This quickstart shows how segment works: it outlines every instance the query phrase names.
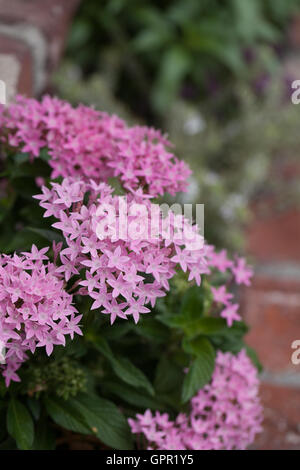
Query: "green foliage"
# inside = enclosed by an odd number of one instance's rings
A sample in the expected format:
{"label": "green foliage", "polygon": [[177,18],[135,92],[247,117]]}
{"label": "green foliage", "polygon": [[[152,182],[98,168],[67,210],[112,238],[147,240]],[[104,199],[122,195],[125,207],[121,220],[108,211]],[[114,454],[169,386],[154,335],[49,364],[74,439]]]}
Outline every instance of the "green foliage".
{"label": "green foliage", "polygon": [[107,342],[103,338],[98,340],[94,341],[94,346],[107,358],[111,365],[113,370],[119,379],[132,386],[138,388],[144,389],[150,393],[150,395],[154,395],[154,391],[152,385],[142,371],[135,367],[127,358],[121,357],[116,357],[113,353]]}
{"label": "green foliage", "polygon": [[200,389],[210,381],[214,369],[215,355],[215,351],[209,340],[204,337],[199,337],[194,340],[184,342],[183,346],[185,351],[195,356],[190,366],[184,381],[182,391],[182,399],[184,402],[189,400]]}
{"label": "green foliage", "polygon": [[48,425],[47,421],[44,416],[44,418],[39,419],[36,425],[36,430],[33,443],[31,449],[34,450],[55,450],[56,443],[55,440],[55,434],[51,426]]}
{"label": "green foliage", "polygon": [[75,406],[81,413],[87,423],[95,435],[104,443],[113,448],[129,450],[133,448],[133,444],[129,426],[121,412],[114,403],[96,396],[88,395],[79,395],[74,400]]}
{"label": "green foliage", "polygon": [[84,371],[76,363],[76,362],[68,357],[65,356],[52,362],[46,359],[38,357],[36,361],[32,361],[27,369],[24,373],[24,388],[26,381],[27,393],[31,396],[38,398],[44,392],[54,394],[67,400],[70,396],[76,396],[80,391],[85,391],[86,385],[86,377]]}
{"label": "green foliage", "polygon": [[[249,86],[241,85],[235,87],[235,93],[238,98],[238,111],[225,118],[217,116],[214,111],[214,100],[208,99],[201,103],[192,105],[182,100],[178,100],[172,104],[171,111],[166,117],[166,129],[179,155],[183,155],[190,164],[193,171],[189,193],[181,198],[181,202],[196,202],[205,204],[205,238],[219,247],[227,246],[231,250],[242,250],[244,229],[251,219],[250,203],[254,200],[256,204],[256,212],[266,213],[269,209],[259,202],[259,195],[265,195],[273,201],[272,210],[280,211],[292,206],[298,206],[300,191],[297,178],[291,179],[288,185],[282,177],[283,159],[284,155],[284,165],[293,167],[297,160],[300,141],[298,130],[298,107],[290,104],[289,100],[283,97],[284,74],[279,72],[269,83],[263,97],[257,98]],[[220,94],[224,97],[227,88],[223,88]]]}
{"label": "green foliage", "polygon": [[47,411],[55,423],[66,429],[83,434],[92,434],[98,437],[102,442],[115,449],[132,449],[132,444],[131,435],[128,424],[119,409],[111,402],[93,395],[80,394],[75,398],[69,399],[67,402],[57,398],[46,398],[45,403]]}
{"label": "green foliage", "polygon": [[78,408],[74,399],[70,399],[66,401],[52,396],[50,397],[46,397],[44,401],[44,405],[48,414],[55,423],[64,428],[69,430],[83,434],[88,434],[92,433],[92,430],[81,411]]}
{"label": "green foliage", "polygon": [[7,415],[7,428],[8,432],[16,441],[17,445],[19,449],[28,450],[32,446],[34,438],[34,428],[33,421],[28,411],[24,405],[18,400],[12,397],[8,404]]}
{"label": "green foliage", "polygon": [[[194,90],[194,94],[204,96],[208,88],[207,83],[213,77],[223,84],[239,79],[249,77],[249,63],[245,58],[245,51],[254,48],[257,59],[263,69],[273,71],[277,61],[273,46],[282,40],[282,30],[300,4],[299,0],[277,1],[253,0],[249,1],[231,0],[225,2],[221,0],[168,0],[164,1],[136,0],[130,1],[104,0],[100,3],[96,0],[85,0],[81,5],[72,27],[68,43],[68,56],[79,65],[87,74],[99,70],[114,78],[114,88],[117,94],[130,104],[133,109],[144,112],[164,113],[186,84]],[[137,93],[141,99],[137,101]]]}
{"label": "green foliage", "polygon": [[[0,196],[0,222],[1,226],[0,239],[0,252],[10,253],[16,250],[28,250],[32,244],[40,245],[49,243],[49,236],[52,231],[48,221],[43,220],[43,212],[39,206],[33,201],[32,196],[40,191],[36,183],[36,177],[43,177],[48,179],[50,174],[50,168],[44,160],[40,159],[35,160],[34,164],[28,161],[28,154],[17,153],[11,155],[6,149],[2,149],[3,154],[8,156],[0,161],[0,174],[1,181]],[[53,236],[59,237],[58,233]]]}

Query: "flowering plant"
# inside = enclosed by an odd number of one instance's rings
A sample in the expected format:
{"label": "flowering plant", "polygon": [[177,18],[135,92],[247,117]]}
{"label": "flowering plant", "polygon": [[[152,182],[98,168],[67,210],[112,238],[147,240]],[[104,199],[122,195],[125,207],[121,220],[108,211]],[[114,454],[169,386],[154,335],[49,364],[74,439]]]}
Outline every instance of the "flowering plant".
{"label": "flowering plant", "polygon": [[[252,273],[244,258],[230,259],[225,250],[218,251],[204,241],[197,225],[182,215],[169,211],[163,218],[159,212],[154,225],[152,216],[157,213],[157,198],[167,192],[173,194],[186,188],[190,169],[171,153],[169,141],[157,131],[143,127],[129,127],[120,119],[83,106],[74,109],[68,103],[46,96],[40,101],[18,97],[14,104],[0,110],[1,173],[0,244],[0,341],[5,353],[0,366],[0,441],[2,448],[47,449],[84,439],[99,448],[131,449],[136,445],[135,432],[146,436],[145,446],[164,449],[246,448],[260,429],[261,411],[257,394],[257,381],[255,365],[259,366],[254,352],[242,341],[247,329],[241,318],[234,285],[249,285]],[[126,218],[121,210],[126,201]]]}

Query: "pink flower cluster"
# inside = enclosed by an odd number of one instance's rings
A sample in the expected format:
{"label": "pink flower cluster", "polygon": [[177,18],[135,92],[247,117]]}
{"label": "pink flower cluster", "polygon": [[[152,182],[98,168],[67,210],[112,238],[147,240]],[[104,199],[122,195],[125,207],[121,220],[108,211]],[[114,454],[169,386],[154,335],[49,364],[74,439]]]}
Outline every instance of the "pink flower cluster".
{"label": "pink flower cluster", "polygon": [[245,352],[241,351],[237,356],[227,353],[217,352],[216,365],[211,382],[198,392],[191,400],[189,414],[180,413],[174,421],[170,420],[168,414],[156,412],[153,415],[149,409],[143,415],[137,414],[135,419],[129,419],[129,424],[133,433],[142,435],[145,439],[147,448],[155,450],[244,450],[252,443],[257,433],[261,432],[262,410],[258,395],[258,389],[259,383],[256,370]]}
{"label": "pink flower cluster", "polygon": [[[40,200],[40,204],[46,211],[44,217],[53,216],[60,220],[52,225],[62,231],[68,246],[60,252],[61,265],[58,269],[64,276],[66,281],[85,270],[84,278],[77,283],[82,286],[80,293],[89,295],[95,300],[91,309],[102,308],[102,313],[110,315],[111,324],[118,317],[126,319],[131,314],[137,323],[139,315],[150,311],[146,305],[149,301],[153,307],[157,298],[163,296],[169,288],[169,279],[173,277],[178,267],[189,274],[187,279],[200,285],[202,274],[213,275],[215,271],[222,273],[231,273],[232,279],[238,284],[249,285],[253,270],[246,265],[244,258],[237,258],[235,262],[229,259],[225,249],[217,253],[213,246],[203,244],[203,238],[198,234],[196,225],[192,226],[182,215],[175,215],[171,210],[158,227],[159,237],[155,238],[152,228],[154,208],[160,207],[150,203],[149,197],[139,190],[128,194],[126,198],[112,195],[112,189],[105,183],[88,182],[75,178],[65,178],[61,184],[52,183],[52,189],[42,186],[43,193],[34,197]],[[226,284],[211,288],[216,307],[221,308],[220,315],[225,318],[229,327],[241,318],[238,312],[239,304],[231,302],[233,295],[227,291]],[[126,214],[120,212],[126,199]],[[136,228],[136,233],[130,233],[130,226]],[[102,232],[97,231],[102,225]]]}
{"label": "pink flower cluster", "polygon": [[82,334],[78,324],[82,316],[76,315],[77,311],[72,304],[72,296],[63,289],[64,282],[54,264],[50,262],[45,254],[49,248],[37,249],[33,244],[31,252],[11,255],[0,255],[0,342],[6,350],[4,365],[0,366],[7,386],[9,386],[11,380],[20,381],[19,376],[15,373],[27,358],[27,351],[34,353],[36,347],[45,347],[48,356],[52,353],[54,345],[65,345],[65,336],[70,335],[73,339],[74,333]]}
{"label": "pink flower cluster", "polygon": [[[61,184],[51,182],[52,188],[42,187],[43,193],[34,197],[40,200],[40,206],[47,210],[43,216],[54,216],[59,220],[52,226],[62,231],[68,246],[60,252],[61,265],[56,270],[62,272],[67,282],[74,274],[83,276],[77,283],[81,286],[79,293],[90,295],[94,300],[92,309],[102,308],[102,313],[109,314],[111,323],[118,317],[126,319],[131,315],[136,323],[139,319],[139,315],[150,311],[146,306],[149,302],[153,307],[157,298],[164,296],[169,287],[169,279],[173,277],[178,268],[189,272],[189,280],[194,279],[200,285],[200,274],[207,271],[203,239],[198,233],[196,227],[184,220],[188,231],[176,232],[177,225],[185,218],[170,212],[158,227],[159,233],[152,233],[152,211],[157,207],[141,192],[129,193],[126,198],[127,209],[125,214],[120,211],[125,198],[112,195],[112,189],[105,183],[88,182],[74,178],[65,178]],[[164,229],[169,227],[174,236]],[[130,234],[130,227],[136,229]]]}
{"label": "pink flower cluster", "polygon": [[42,148],[47,148],[51,157],[49,163],[52,168],[52,178],[74,176],[79,176],[86,179],[93,178],[96,182],[105,181],[110,177],[115,176],[119,177],[124,187],[135,189],[142,187],[151,195],[161,195],[168,191],[173,196],[176,192],[185,190],[190,170],[184,162],[178,160],[168,149],[170,143],[158,130],[141,126],[128,127],[125,122],[116,116],[111,116],[82,105],[74,108],[68,103],[59,99],[45,96],[39,101],[18,96],[15,104],[11,104],[7,109],[0,107],[0,117],[1,141],[23,152],[28,152],[32,159],[38,157]]}
{"label": "pink flower cluster", "polygon": [[[226,250],[221,250],[220,252],[216,252],[214,246],[208,246],[206,251],[207,257],[207,262],[211,273],[215,270],[221,273],[230,273],[233,281],[234,281],[239,285],[245,284],[244,285],[249,286],[251,282],[250,280],[253,275],[253,269],[246,264],[246,260],[238,256],[234,262],[228,258]],[[238,321],[242,319],[238,313],[239,304],[231,302],[233,295],[227,290],[227,286],[224,284],[218,287],[211,287],[214,301],[217,306],[222,306],[222,309],[220,313],[221,317],[225,318],[229,327],[231,327],[234,321]]]}

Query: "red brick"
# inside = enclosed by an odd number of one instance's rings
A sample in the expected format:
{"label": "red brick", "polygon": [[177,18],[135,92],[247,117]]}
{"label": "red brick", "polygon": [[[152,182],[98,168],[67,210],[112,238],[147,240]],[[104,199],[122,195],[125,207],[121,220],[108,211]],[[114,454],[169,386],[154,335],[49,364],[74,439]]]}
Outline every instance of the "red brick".
{"label": "red brick", "polygon": [[300,294],[300,279],[290,279],[286,280],[283,278],[272,278],[266,275],[254,274],[252,281],[251,287],[245,287],[242,292],[243,294],[248,292],[251,288],[252,289],[262,292],[271,291],[281,291],[285,294],[289,294],[298,293]]}
{"label": "red brick", "polygon": [[250,327],[250,331],[246,338],[247,342],[256,350],[263,365],[268,371],[275,372],[300,372],[300,366],[293,365],[291,361],[291,356],[294,350],[290,346],[295,339],[300,339],[300,282],[284,282],[282,279],[277,281],[264,278],[256,277],[252,286],[244,290],[242,298],[241,307],[244,317]]}
{"label": "red brick", "polygon": [[79,3],[79,0],[43,0],[43,3],[39,0],[0,0],[0,22],[6,24],[12,24],[25,23],[36,27],[46,36],[49,48],[49,65],[51,68],[56,65],[60,57],[64,45],[65,37],[69,27],[70,21],[75,10]]}
{"label": "red brick", "polygon": [[300,210],[294,209],[290,209],[289,211],[281,213],[272,213],[266,216],[255,215],[247,232],[247,237],[248,253],[252,254],[257,259],[261,261],[300,261],[300,247],[299,243],[300,237]]}
{"label": "red brick", "polygon": [[28,95],[32,95],[33,91],[33,63],[31,54],[29,48],[22,42],[18,40],[14,39],[0,33],[0,53],[13,55],[20,64],[20,73],[19,73],[17,89],[19,93],[22,93]]}
{"label": "red brick", "polygon": [[300,450],[300,408],[299,404],[300,400],[300,389],[273,385],[262,383],[260,393],[264,410],[264,417],[263,432],[257,438],[253,446],[254,449],[265,450]]}
{"label": "red brick", "polygon": [[289,36],[292,47],[293,46],[297,48],[300,48],[300,16],[298,13],[294,18],[290,26],[289,32]]}

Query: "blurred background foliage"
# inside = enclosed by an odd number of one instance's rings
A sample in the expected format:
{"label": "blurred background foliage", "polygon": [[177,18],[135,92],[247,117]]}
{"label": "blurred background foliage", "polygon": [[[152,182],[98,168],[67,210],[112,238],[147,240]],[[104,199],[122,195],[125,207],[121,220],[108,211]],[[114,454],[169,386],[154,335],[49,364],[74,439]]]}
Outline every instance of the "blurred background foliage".
{"label": "blurred background foliage", "polygon": [[296,183],[280,187],[281,158],[294,160],[300,139],[297,127],[297,106],[291,106],[289,95],[292,77],[285,73],[281,63],[289,51],[285,32],[292,17],[300,8],[300,0],[227,0],[130,0],[85,0],[81,4],[69,35],[65,61],[53,81],[58,94],[74,103],[82,102],[121,116],[131,123],[138,122],[158,126],[168,133],[179,157],[188,161],[194,172],[188,194],[181,197],[183,202],[199,202],[205,204],[205,235],[208,240],[218,245],[241,250],[243,245],[243,228],[250,218],[249,202],[262,193],[270,197],[280,193],[280,200],[276,201],[279,211],[285,204],[294,204],[300,197]]}

